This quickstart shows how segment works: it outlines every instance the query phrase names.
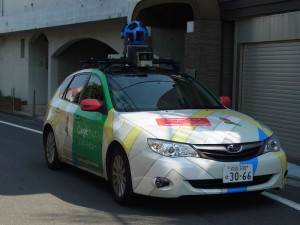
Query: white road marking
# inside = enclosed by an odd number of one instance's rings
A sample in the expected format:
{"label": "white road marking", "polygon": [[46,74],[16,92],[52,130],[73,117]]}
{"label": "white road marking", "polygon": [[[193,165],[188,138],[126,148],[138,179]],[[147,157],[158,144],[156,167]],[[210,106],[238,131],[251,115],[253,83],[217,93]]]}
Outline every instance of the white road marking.
{"label": "white road marking", "polygon": [[32,129],[22,126],[17,125],[12,123],[9,123],[4,121],[0,121],[0,123],[11,126],[26,130],[37,133],[41,134],[44,132],[36,130]]}
{"label": "white road marking", "polygon": [[267,192],[263,192],[262,195],[269,198],[279,202],[286,205],[299,211],[300,211],[300,204],[297,203],[281,197]]}

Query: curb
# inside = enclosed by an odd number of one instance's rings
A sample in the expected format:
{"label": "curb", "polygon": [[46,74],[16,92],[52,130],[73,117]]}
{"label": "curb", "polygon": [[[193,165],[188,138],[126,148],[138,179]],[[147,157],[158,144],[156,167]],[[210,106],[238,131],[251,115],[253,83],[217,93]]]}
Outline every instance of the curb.
{"label": "curb", "polygon": [[36,121],[43,123],[44,119],[45,118],[41,118],[37,116],[32,116],[24,112],[20,111],[14,111],[0,110],[0,113],[12,115],[27,119],[33,120]]}
{"label": "curb", "polygon": [[288,163],[287,167],[288,171],[288,173],[287,178],[295,180],[299,180],[300,182],[300,166],[292,163]]}

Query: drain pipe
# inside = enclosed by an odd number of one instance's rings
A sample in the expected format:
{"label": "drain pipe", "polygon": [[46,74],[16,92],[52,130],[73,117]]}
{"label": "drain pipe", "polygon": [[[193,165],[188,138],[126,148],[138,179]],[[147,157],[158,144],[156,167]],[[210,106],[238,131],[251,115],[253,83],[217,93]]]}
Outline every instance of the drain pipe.
{"label": "drain pipe", "polygon": [[15,88],[12,88],[11,91],[12,105],[12,109],[14,112],[15,108]]}
{"label": "drain pipe", "polygon": [[4,14],[4,0],[1,0],[1,15],[3,18]]}
{"label": "drain pipe", "polygon": [[35,109],[35,105],[36,95],[35,97],[36,93],[34,89],[33,94],[33,98],[32,111],[32,117],[35,117],[36,116]]}

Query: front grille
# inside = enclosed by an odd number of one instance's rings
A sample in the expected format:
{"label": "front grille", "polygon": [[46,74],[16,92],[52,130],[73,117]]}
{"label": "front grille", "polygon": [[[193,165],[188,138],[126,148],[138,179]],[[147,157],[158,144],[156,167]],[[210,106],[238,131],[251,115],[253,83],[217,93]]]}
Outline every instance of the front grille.
{"label": "front grille", "polygon": [[231,152],[227,150],[229,145],[231,144],[213,145],[193,145],[193,146],[201,157],[207,159],[218,161],[232,162],[235,161],[244,161],[258,156],[262,154],[264,149],[264,142],[255,142],[251,143],[247,143],[239,144],[237,145],[242,146],[242,150],[238,152]]}
{"label": "front grille", "polygon": [[226,183],[225,182],[224,184],[222,179],[217,179],[199,180],[187,180],[194,188],[205,189],[213,189],[232,188],[247,187],[262,184],[267,182],[271,179],[272,175],[266,175],[262,176],[257,176],[253,177],[253,181],[247,182]]}

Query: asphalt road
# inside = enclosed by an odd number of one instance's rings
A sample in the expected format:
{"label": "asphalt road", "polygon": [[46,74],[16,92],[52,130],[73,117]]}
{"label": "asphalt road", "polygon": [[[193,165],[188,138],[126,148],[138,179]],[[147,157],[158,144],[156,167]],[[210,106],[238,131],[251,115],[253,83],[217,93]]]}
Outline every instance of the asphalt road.
{"label": "asphalt road", "polygon": [[233,225],[251,224],[260,225],[270,224],[275,225],[300,225],[300,179],[289,179],[285,189],[278,191],[271,191],[258,195],[247,195],[196,197],[190,197],[178,199],[160,199],[139,197],[134,205],[130,207],[122,207],[114,202],[107,183],[103,180],[95,176],[81,171],[70,166],[66,166],[59,171],[52,171],[47,168],[44,157],[40,121],[23,118],[0,113],[0,225],[15,225],[90,224],[170,224]]}

